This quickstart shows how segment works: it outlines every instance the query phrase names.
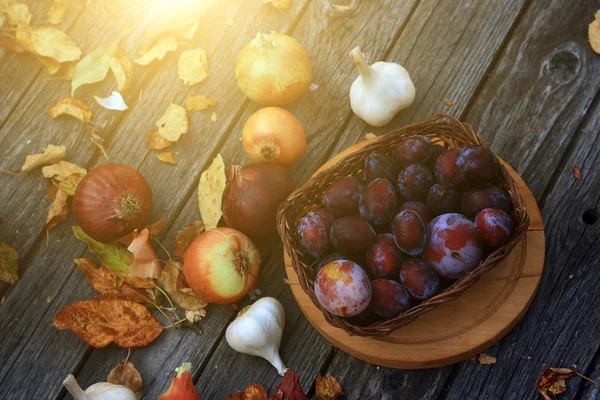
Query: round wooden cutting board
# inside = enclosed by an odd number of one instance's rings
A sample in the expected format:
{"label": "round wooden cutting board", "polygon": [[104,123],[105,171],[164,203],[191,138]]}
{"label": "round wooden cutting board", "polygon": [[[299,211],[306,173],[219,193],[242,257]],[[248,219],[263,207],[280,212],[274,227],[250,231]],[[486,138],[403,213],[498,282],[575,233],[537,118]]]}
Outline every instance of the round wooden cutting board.
{"label": "round wooden cutting board", "polygon": [[[456,300],[445,303],[419,317],[412,323],[395,331],[383,339],[353,336],[328,324],[322,314],[313,304],[301,287],[288,255],[284,252],[287,277],[298,305],[312,325],[333,345],[362,360],[386,367],[412,369],[440,367],[461,361],[476,355],[494,344],[507,334],[525,314],[534,298],[540,281],[544,262],[545,247],[544,228],[540,212],[535,199],[523,181],[512,168],[504,164],[517,183],[518,188],[526,203],[531,222],[525,239],[515,247],[509,257],[482,277],[480,281],[459,296]],[[372,142],[375,138],[363,142],[343,151],[323,165],[320,170],[330,167],[349,154]]]}

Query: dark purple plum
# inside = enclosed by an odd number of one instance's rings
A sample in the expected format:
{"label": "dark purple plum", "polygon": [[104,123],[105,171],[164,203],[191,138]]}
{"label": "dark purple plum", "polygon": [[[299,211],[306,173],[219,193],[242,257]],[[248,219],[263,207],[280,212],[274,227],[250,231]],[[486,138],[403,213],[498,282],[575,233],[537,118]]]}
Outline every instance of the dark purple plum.
{"label": "dark purple plum", "polygon": [[427,206],[423,203],[418,201],[408,201],[403,203],[400,207],[398,211],[399,212],[406,210],[410,210],[416,212],[421,218],[425,223],[429,223],[431,219],[430,211]]}
{"label": "dark purple plum", "polygon": [[366,158],[364,168],[364,177],[366,182],[369,183],[377,178],[382,178],[386,179],[390,182],[396,182],[400,169],[394,160],[390,157],[384,154],[375,152],[371,152]]}
{"label": "dark purple plum", "polygon": [[461,180],[465,182],[471,187],[477,187],[484,186],[495,181],[498,174],[498,160],[491,150],[485,147],[478,145],[470,145],[462,148],[457,154],[455,163],[458,174]]}
{"label": "dark purple plum", "polygon": [[437,160],[446,150],[444,147],[438,144],[436,144],[431,146],[428,158],[425,162],[425,165],[432,170],[433,170]]}
{"label": "dark purple plum", "polygon": [[456,158],[458,153],[462,147],[455,147],[447,150],[438,157],[433,168],[434,173],[436,180],[440,183],[446,183],[458,188],[464,186],[464,182],[460,178],[456,166]]}
{"label": "dark purple plum", "polygon": [[462,214],[470,218],[474,218],[480,211],[486,208],[498,208],[508,212],[510,205],[510,200],[507,192],[501,187],[495,185],[491,185],[486,187],[477,189],[471,189],[462,196],[460,203],[460,210]]}
{"label": "dark purple plum", "polygon": [[457,211],[460,200],[460,194],[450,185],[446,183],[435,183],[430,189],[427,196],[426,201],[427,206],[431,212],[435,216],[446,213]]}
{"label": "dark purple plum", "polygon": [[360,215],[369,222],[373,227],[382,227],[388,225],[395,216],[398,205],[398,197],[394,187],[386,178],[376,178],[363,190],[359,204]]}
{"label": "dark purple plum", "polygon": [[392,231],[396,244],[402,251],[411,256],[417,256],[422,253],[426,244],[428,234],[427,225],[415,211],[406,210],[397,214],[393,222]]}
{"label": "dark purple plum", "polygon": [[410,298],[408,293],[404,287],[395,281],[384,279],[376,279],[371,281],[371,286],[372,294],[369,309],[378,316],[386,318],[392,318],[397,316],[402,312],[406,310],[410,307]]}
{"label": "dark purple plum", "polygon": [[330,230],[330,238],[332,243],[335,248],[346,254],[360,252],[367,250],[377,240],[377,235],[369,223],[363,218],[356,216],[345,216],[334,221]]}
{"label": "dark purple plum", "polygon": [[439,278],[432,265],[425,260],[417,259],[406,259],[402,265],[399,276],[401,282],[412,297],[418,300],[425,300],[438,293],[440,286]]}
{"label": "dark purple plum", "polygon": [[298,225],[298,234],[300,238],[300,242],[312,257],[318,258],[322,257],[330,251],[332,247],[329,235],[331,225],[335,219],[335,215],[329,210],[324,208],[320,208],[306,214],[300,221]]}
{"label": "dark purple plum", "polygon": [[425,163],[429,156],[432,145],[430,139],[424,136],[416,135],[403,139],[394,150],[394,158],[399,165],[403,167],[406,167],[413,164],[418,164]]}
{"label": "dark purple plum", "polygon": [[381,278],[392,279],[396,277],[404,259],[404,254],[396,245],[393,234],[378,234],[377,241],[367,250],[367,271],[372,278]]}
{"label": "dark purple plum", "polygon": [[514,227],[510,215],[501,209],[493,208],[486,208],[478,213],[475,218],[475,228],[480,239],[487,245],[494,248],[500,247],[508,241],[513,232]]}
{"label": "dark purple plum", "polygon": [[409,166],[399,173],[397,182],[397,186],[400,194],[407,200],[413,200],[422,201],[425,199],[428,192],[433,183],[433,176],[430,170],[423,166],[418,164],[414,164]]}
{"label": "dark purple plum", "polygon": [[357,178],[350,176],[342,177],[331,183],[322,195],[321,199],[326,208],[332,211],[337,216],[353,215],[358,214],[360,197],[364,187],[363,183]]}

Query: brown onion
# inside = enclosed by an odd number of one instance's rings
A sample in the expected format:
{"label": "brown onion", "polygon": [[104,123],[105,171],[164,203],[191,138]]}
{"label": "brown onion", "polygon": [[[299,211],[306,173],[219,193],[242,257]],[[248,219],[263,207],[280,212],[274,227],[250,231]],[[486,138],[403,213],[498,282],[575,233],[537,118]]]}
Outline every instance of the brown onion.
{"label": "brown onion", "polygon": [[76,219],[83,231],[92,238],[98,241],[107,243],[113,242],[137,229],[142,230],[147,223],[152,211],[152,192],[144,177],[135,169],[124,164],[108,163],[92,169],[81,181],[78,185],[73,198],[73,211]]}
{"label": "brown onion", "polygon": [[295,188],[294,182],[285,168],[277,164],[266,163],[264,164],[252,164],[244,166],[234,165],[230,169],[226,188],[223,195],[222,211],[224,219],[227,225],[249,235],[266,235],[276,231],[276,214],[279,206]]}

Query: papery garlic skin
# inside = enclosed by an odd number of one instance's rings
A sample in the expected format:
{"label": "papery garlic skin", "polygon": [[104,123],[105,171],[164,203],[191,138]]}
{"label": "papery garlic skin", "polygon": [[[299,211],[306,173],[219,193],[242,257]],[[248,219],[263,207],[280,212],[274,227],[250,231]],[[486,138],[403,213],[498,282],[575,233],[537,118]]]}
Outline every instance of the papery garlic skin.
{"label": "papery garlic skin", "polygon": [[99,382],[88,387],[85,391],[81,388],[72,374],[70,374],[64,379],[63,384],[75,400],[137,400],[136,394],[130,389],[124,386],[107,382]]}
{"label": "papery garlic skin", "polygon": [[282,377],[287,369],[281,359],[279,353],[279,349],[285,323],[285,313],[283,307],[279,301],[270,297],[265,297],[260,299],[253,304],[242,309],[236,318],[229,326],[226,331],[226,338],[227,342],[234,350],[245,354],[259,356],[270,362],[277,370]]}
{"label": "papery garlic skin", "polygon": [[387,62],[377,62],[370,66],[366,62],[364,55],[357,46],[349,53],[361,73],[352,84],[349,93],[351,107],[354,113],[370,125],[380,127],[390,122],[399,111],[410,106],[415,98],[416,90],[408,72],[399,64]]}

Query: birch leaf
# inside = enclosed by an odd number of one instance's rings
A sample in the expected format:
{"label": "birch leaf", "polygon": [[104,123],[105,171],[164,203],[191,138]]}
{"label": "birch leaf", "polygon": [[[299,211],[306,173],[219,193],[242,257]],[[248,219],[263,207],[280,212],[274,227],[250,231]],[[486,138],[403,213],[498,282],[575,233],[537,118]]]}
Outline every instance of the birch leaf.
{"label": "birch leaf", "polygon": [[83,85],[95,83],[104,80],[110,68],[110,58],[108,53],[111,48],[111,45],[106,45],[98,48],[87,55],[77,63],[71,74],[71,84],[72,88],[71,93],[74,94],[77,88]]}
{"label": "birch leaf", "polygon": [[206,109],[217,104],[217,100],[210,98],[205,97],[207,96],[201,95],[191,96],[187,99],[186,104],[186,108],[188,111],[191,110],[201,111]]}
{"label": "birch leaf", "polygon": [[80,100],[72,98],[63,98],[48,110],[48,115],[54,119],[64,114],[71,116],[79,120],[84,123],[88,123],[90,121],[92,114],[91,110]]}
{"label": "birch leaf", "polygon": [[181,135],[186,133],[188,129],[188,124],[187,115],[185,109],[177,104],[170,103],[163,115],[156,123],[159,134],[165,139],[171,142],[175,142],[179,139]]}
{"label": "birch leaf", "polygon": [[104,108],[110,110],[123,111],[129,109],[125,102],[121,94],[117,91],[113,91],[109,97],[103,98],[94,95],[96,102]]}
{"label": "birch leaf", "polygon": [[148,49],[144,51],[143,55],[136,60],[135,63],[141,65],[146,65],[150,64],[153,60],[162,60],[168,52],[176,51],[177,46],[177,42],[174,36],[168,35],[161,38]]}
{"label": "birch leaf", "polygon": [[207,76],[207,56],[204,49],[199,48],[197,49],[187,50],[182,53],[179,59],[178,66],[178,71],[179,79],[181,79],[185,85],[191,86],[204,80]]}
{"label": "birch leaf", "polygon": [[19,255],[16,249],[6,243],[2,242],[0,245],[0,281],[3,281],[11,285],[16,283],[18,280],[18,261]]}
{"label": "birch leaf", "polygon": [[65,0],[54,0],[52,5],[50,9],[47,14],[48,21],[52,24],[59,24],[63,22],[67,8]]}
{"label": "birch leaf", "polygon": [[109,62],[110,68],[114,76],[117,83],[118,90],[122,92],[128,89],[131,83],[133,76],[133,68],[132,63],[125,53],[120,47],[116,46],[114,50],[109,54]]}
{"label": "birch leaf", "polygon": [[62,145],[56,146],[51,144],[44,148],[42,154],[35,154],[27,155],[24,163],[21,168],[21,172],[27,173],[40,166],[55,164],[65,159],[66,157],[66,147]]}
{"label": "birch leaf", "polygon": [[158,154],[157,157],[160,161],[171,164],[176,164],[176,163],[173,156],[173,151],[166,151]]}
{"label": "birch leaf", "polygon": [[68,195],[64,192],[62,190],[58,190],[55,198],[49,209],[47,217],[45,226],[48,231],[52,230],[55,226],[62,222],[66,221],[68,214],[68,208],[67,203]]}
{"label": "birch leaf", "polygon": [[198,190],[198,197],[200,214],[206,230],[209,230],[217,227],[218,223],[222,216],[222,197],[226,184],[225,168],[223,160],[219,153],[206,171],[201,174]]}
{"label": "birch leaf", "polygon": [[79,60],[81,56],[81,51],[69,36],[64,32],[58,29],[51,27],[42,27],[36,28],[30,27],[31,32],[30,36],[32,46],[36,53],[42,56],[49,57],[59,62],[66,62]]}

